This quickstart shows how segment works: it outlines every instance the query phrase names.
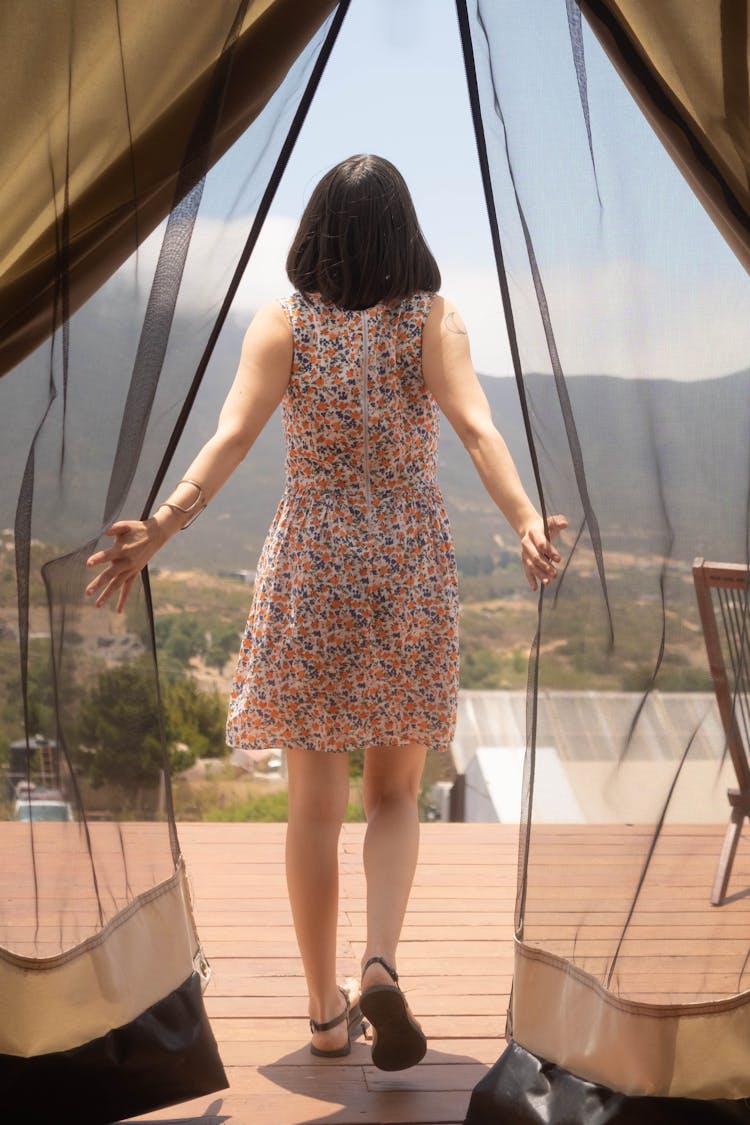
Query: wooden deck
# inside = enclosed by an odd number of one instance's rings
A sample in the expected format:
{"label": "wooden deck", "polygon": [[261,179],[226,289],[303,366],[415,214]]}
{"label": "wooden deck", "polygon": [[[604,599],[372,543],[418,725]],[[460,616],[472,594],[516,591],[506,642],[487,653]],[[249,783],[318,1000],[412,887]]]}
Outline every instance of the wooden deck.
{"label": "wooden deck", "polygon": [[[501,1052],[512,967],[512,917],[515,894],[517,830],[503,826],[423,825],[419,868],[400,948],[398,968],[411,1003],[430,1041],[430,1050],[419,1067],[389,1075],[371,1067],[367,1042],[358,1040],[344,1060],[314,1060],[309,1053],[305,987],[286,894],[283,863],[284,825],[244,824],[181,825],[180,836],[193,888],[199,931],[214,972],[205,1000],[230,1083],[229,1090],[137,1119],[144,1121],[188,1121],[193,1125],[295,1125],[299,1123],[425,1123],[449,1125],[463,1121],[471,1089]],[[365,892],[360,860],[363,825],[345,825],[342,834],[339,947],[339,975],[358,977],[365,917]]]}
{"label": "wooden deck", "polygon": [[[197,1125],[348,1125],[352,1124],[457,1125],[463,1121],[472,1087],[501,1054],[512,967],[512,919],[516,885],[517,829],[503,825],[424,825],[418,873],[399,952],[399,971],[412,1006],[430,1040],[430,1051],[418,1068],[388,1075],[370,1066],[368,1044],[359,1040],[346,1060],[313,1060],[308,1051],[305,989],[286,896],[283,867],[283,825],[241,824],[190,824],[179,829],[193,887],[199,930],[215,973],[205,1000],[229,1079],[229,1090],[136,1119]],[[744,838],[735,865],[730,901],[718,911],[707,902],[724,826],[667,830],[655,882],[643,889],[642,904],[622,956],[621,971],[643,998],[665,999],[665,991],[687,996],[685,971],[678,955],[713,948],[710,991],[735,990],[750,936],[750,847]],[[587,914],[597,911],[596,926],[587,929],[590,948],[576,952],[589,958],[592,972],[616,942],[622,910],[643,855],[645,829],[637,828],[549,828],[541,830],[533,864],[536,890],[529,904],[529,938],[565,952],[574,948],[580,896],[585,896]],[[364,884],[360,862],[363,825],[346,825],[342,834],[340,976],[357,976],[364,926]],[[586,845],[586,869],[572,859]],[[597,832],[596,860],[592,863],[591,838],[584,834]]]}

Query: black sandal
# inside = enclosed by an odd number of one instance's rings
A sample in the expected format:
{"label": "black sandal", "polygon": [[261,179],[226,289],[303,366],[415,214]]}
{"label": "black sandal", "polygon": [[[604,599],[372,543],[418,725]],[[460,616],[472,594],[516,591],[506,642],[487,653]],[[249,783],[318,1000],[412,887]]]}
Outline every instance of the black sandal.
{"label": "black sandal", "polygon": [[394,985],[375,985],[361,993],[359,1002],[362,1013],[373,1027],[372,1064],[383,1071],[398,1071],[415,1065],[426,1055],[427,1041],[418,1022],[414,1019],[402,991],[398,986],[398,974],[382,957],[372,957],[364,964],[363,975],[371,964],[378,963],[386,970],[394,981]]}
{"label": "black sandal", "polygon": [[338,1026],[346,1020],[347,1024],[347,1043],[340,1048],[327,1050],[318,1048],[310,1043],[310,1051],[313,1056],[324,1058],[337,1058],[347,1056],[351,1051],[351,1043],[352,1029],[361,1025],[363,1021],[362,1012],[358,1003],[351,1007],[349,996],[343,988],[338,988],[345,1000],[345,1006],[343,1011],[331,1020],[324,1022],[318,1022],[310,1018],[309,1023],[311,1033],[328,1031]]}

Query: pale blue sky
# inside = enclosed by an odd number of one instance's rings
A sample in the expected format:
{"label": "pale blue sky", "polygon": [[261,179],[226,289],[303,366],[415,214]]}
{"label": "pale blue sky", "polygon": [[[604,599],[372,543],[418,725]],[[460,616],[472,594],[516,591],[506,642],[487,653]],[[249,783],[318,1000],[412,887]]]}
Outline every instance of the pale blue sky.
{"label": "pale blue sky", "polygon": [[[738,332],[738,324],[749,323],[740,267],[673,166],[587,29],[585,35],[593,133],[605,210],[601,227],[567,32],[565,0],[497,0],[490,12],[508,28],[495,62],[525,206],[552,301],[558,339],[567,370],[693,378],[746,366],[750,334]],[[325,170],[353,152],[376,151],[400,167],[411,189],[423,228],[443,271],[443,292],[457,302],[468,324],[476,367],[487,373],[507,375],[511,370],[471,125],[454,0],[354,0],[275,201],[272,212],[236,304],[242,315],[289,290],[282,267],[288,244],[309,192]],[[206,247],[216,240],[216,227],[234,205],[228,246],[243,238],[256,201],[243,191],[249,154],[242,140],[225,158],[208,186],[203,212]],[[506,232],[510,270],[525,268],[518,234]],[[543,346],[528,344],[526,365],[540,369],[549,366]],[[217,293],[229,267],[214,250]],[[487,121],[490,143],[498,151],[501,140],[495,119]],[[541,129],[546,137],[542,167],[535,140]],[[534,316],[521,298],[519,316]],[[640,323],[638,340],[631,333],[634,316]],[[534,64],[518,66],[518,57],[532,59]],[[202,252],[198,226],[195,254]],[[707,371],[704,350],[715,368]]]}
{"label": "pale blue sky", "polygon": [[[389,158],[400,168],[413,192],[422,224],[443,252],[473,259],[486,253],[486,229],[475,148],[470,123],[454,0],[353,0],[276,199],[274,211],[295,216],[319,177],[336,162],[355,152],[376,152]],[[243,154],[239,147],[226,163],[227,185],[223,203],[233,197],[233,185],[242,178]]]}

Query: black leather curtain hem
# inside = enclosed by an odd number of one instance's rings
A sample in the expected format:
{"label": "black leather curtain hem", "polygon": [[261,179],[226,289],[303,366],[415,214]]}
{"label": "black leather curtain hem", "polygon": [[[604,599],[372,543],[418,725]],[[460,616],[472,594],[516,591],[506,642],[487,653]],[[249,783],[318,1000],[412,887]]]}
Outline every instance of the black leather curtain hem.
{"label": "black leather curtain hem", "polygon": [[625,1095],[579,1078],[562,1068],[532,1054],[512,1040],[505,1052],[474,1089],[464,1125],[601,1125],[750,1125],[750,1107],[746,1099],[702,1101],[682,1098],[634,1097]]}
{"label": "black leather curtain hem", "polygon": [[0,1054],[0,1084],[3,1119],[33,1125],[74,1122],[78,1125],[103,1125],[226,1088],[228,1083],[204,1008],[199,974],[193,973],[178,989],[127,1024],[74,1049],[27,1058]]}

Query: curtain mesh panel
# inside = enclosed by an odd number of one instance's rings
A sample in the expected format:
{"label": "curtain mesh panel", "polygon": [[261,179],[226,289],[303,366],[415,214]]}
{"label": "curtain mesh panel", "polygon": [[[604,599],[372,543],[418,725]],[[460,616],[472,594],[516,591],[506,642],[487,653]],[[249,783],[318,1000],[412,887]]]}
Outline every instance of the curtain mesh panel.
{"label": "curtain mesh panel", "polygon": [[[539,600],[538,634],[532,647],[516,918],[517,952],[510,1030],[516,1042],[472,1104],[471,1125],[488,1120],[487,1089],[493,1089],[492,1113],[520,1122],[583,1120],[592,1086],[620,1100],[600,1120],[629,1120],[623,1108],[629,1097],[702,1100],[707,1115],[750,1094],[747,1050],[750,850],[741,838],[726,899],[720,909],[711,906],[711,888],[730,808],[726,790],[737,785],[712,690],[691,573],[695,556],[747,563],[750,468],[750,323],[746,274],[690,189],[712,182],[710,213],[736,248],[746,255],[747,213],[738,202],[748,169],[729,153],[741,132],[737,107],[728,125],[711,120],[717,96],[734,104],[727,82],[727,29],[716,24],[705,42],[677,6],[581,4],[582,9],[640,11],[639,47],[650,76],[635,102],[574,4],[549,6],[458,1],[478,146],[516,371],[543,508],[569,516],[564,574]],[[692,146],[693,172],[683,177],[643,115],[655,70],[674,118],[701,86],[701,111],[679,117]],[[557,1101],[529,1060],[555,1083],[578,1078]],[[507,1091],[522,1073],[529,1089],[514,1109]],[[678,690],[681,710],[662,702]],[[730,162],[737,191],[727,199]]]}
{"label": "curtain mesh panel", "polygon": [[[2,249],[2,315],[10,362],[37,340],[48,339],[0,381],[1,457],[3,468],[1,577],[6,607],[17,600],[17,618],[5,611],[0,636],[2,730],[8,744],[0,806],[4,892],[0,906],[0,969],[14,1000],[0,1062],[10,1115],[43,1118],[52,1088],[55,1114],[71,1120],[107,1121],[219,1088],[226,1081],[199,995],[203,961],[184,884],[168,774],[176,749],[159,700],[171,677],[158,681],[148,576],[122,616],[87,602],[85,561],[113,519],[147,510],[162,481],[223,321],[347,8],[325,21],[333,3],[310,4],[303,20],[290,21],[286,2],[197,5],[161,5],[152,12],[121,0],[113,5],[57,4],[45,27],[24,9],[3,48],[14,61],[4,73],[21,136],[3,152],[7,244]],[[33,1014],[46,981],[59,1006],[73,992],[78,1012],[61,1010],[52,1040]],[[241,172],[228,199],[218,159],[233,140]],[[203,286],[208,262],[219,288]]]}

